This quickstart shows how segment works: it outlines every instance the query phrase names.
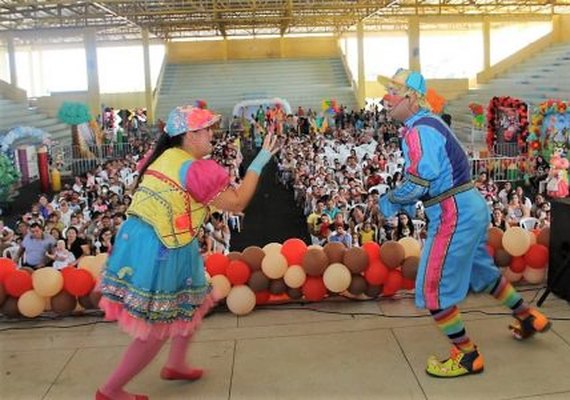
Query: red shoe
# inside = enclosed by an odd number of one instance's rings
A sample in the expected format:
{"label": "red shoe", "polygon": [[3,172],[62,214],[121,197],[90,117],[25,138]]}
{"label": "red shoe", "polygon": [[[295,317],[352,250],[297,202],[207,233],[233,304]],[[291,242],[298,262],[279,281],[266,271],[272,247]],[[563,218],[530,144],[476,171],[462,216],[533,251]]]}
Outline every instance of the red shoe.
{"label": "red shoe", "polygon": [[[98,389],[95,396],[95,400],[113,400],[113,399],[105,395],[99,390]],[[134,400],[149,400],[149,397],[145,395],[135,394],[134,395]]]}
{"label": "red shoe", "polygon": [[160,377],[165,380],[178,380],[195,381],[200,379],[203,375],[204,371],[201,369],[196,368],[192,368],[189,372],[180,372],[170,368],[165,367],[161,370]]}

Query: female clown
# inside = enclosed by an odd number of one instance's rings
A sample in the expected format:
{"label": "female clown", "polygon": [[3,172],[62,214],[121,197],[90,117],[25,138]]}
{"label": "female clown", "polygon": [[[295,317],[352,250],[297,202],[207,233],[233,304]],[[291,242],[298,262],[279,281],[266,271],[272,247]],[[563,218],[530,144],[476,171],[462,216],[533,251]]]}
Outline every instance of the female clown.
{"label": "female clown", "polygon": [[467,334],[457,306],[466,296],[470,288],[476,292],[485,291],[511,309],[515,319],[512,329],[516,339],[524,339],[537,332],[545,332],[551,325],[546,317],[528,305],[500,273],[486,249],[488,227],[490,218],[486,201],[473,186],[468,160],[455,135],[443,121],[428,111],[425,103],[426,85],[421,73],[400,69],[392,78],[380,77],[379,81],[387,88],[388,93],[383,100],[391,117],[406,124],[402,147],[405,160],[405,180],[402,185],[389,192],[379,200],[380,211],[388,218],[402,209],[413,212],[413,207],[419,199],[423,201],[426,215],[429,221],[427,241],[421,255],[416,282],[416,306],[429,310],[438,326],[453,344],[450,357],[442,362],[433,356],[428,360],[426,372],[435,377],[453,377],[481,372],[484,366],[483,358],[479,350]]}
{"label": "female clown", "polygon": [[228,188],[230,180],[228,172],[214,161],[206,158],[212,150],[212,127],[221,117],[208,110],[186,106],[175,108],[169,115],[164,133],[160,138],[152,153],[143,163],[133,200],[127,212],[128,218],[120,229],[100,285],[102,297],[100,304],[108,320],[117,320],[120,328],[133,337],[116,369],[96,393],[96,400],[148,399],[148,396],[131,394],[124,390],[124,386],[153,360],[167,339],[172,339],[167,361],[160,374],[163,380],[196,380],[202,376],[202,370],[186,364],[186,354],[192,336],[200,324],[203,316],[216,300],[206,279],[198,241],[196,237],[209,212],[209,206],[233,212],[242,212],[253,196],[263,168],[277,150],[276,138],[271,135],[266,136],[262,149],[250,165],[242,183],[237,189]]}

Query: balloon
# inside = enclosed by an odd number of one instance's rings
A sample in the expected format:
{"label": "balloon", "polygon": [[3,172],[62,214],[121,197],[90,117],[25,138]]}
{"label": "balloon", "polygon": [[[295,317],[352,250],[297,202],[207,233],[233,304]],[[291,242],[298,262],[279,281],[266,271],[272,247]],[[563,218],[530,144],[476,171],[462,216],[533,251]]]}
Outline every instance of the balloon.
{"label": "balloon", "polygon": [[94,309],[96,308],[94,304],[92,303],[90,295],[86,295],[78,298],[78,302],[83,308],[87,310]]}
{"label": "balloon", "polygon": [[389,271],[387,267],[380,261],[373,261],[364,273],[364,277],[369,285],[379,286],[384,284],[388,276]]}
{"label": "balloon", "polygon": [[303,262],[303,257],[307,251],[307,245],[301,240],[296,238],[292,238],[285,241],[281,249],[281,254],[283,254],[287,260],[288,265],[299,265]]}
{"label": "balloon", "polygon": [[63,287],[64,282],[63,275],[57,270],[53,268],[47,268],[36,270],[32,275],[32,281],[33,287],[37,294],[44,297],[51,297],[55,295],[60,292]]}
{"label": "balloon", "polygon": [[18,307],[18,299],[13,297],[7,297],[7,298],[2,306],[0,310],[0,312],[9,318],[16,318],[20,316],[20,313]]}
{"label": "balloon", "polygon": [[526,268],[524,272],[523,273],[523,278],[528,282],[532,284],[538,284],[543,282],[545,278],[546,274],[546,269]]}
{"label": "balloon", "polygon": [[230,261],[224,254],[218,253],[214,253],[206,258],[205,262],[205,266],[207,271],[211,277],[218,275],[225,275],[228,266]]}
{"label": "balloon", "polygon": [[496,251],[494,247],[489,244],[486,245],[488,254],[494,259]]}
{"label": "balloon", "polygon": [[408,279],[404,278],[403,280],[402,287],[403,289],[408,290],[414,290],[415,288],[415,280]]}
{"label": "balloon", "polygon": [[375,298],[379,296],[383,289],[382,286],[372,285],[368,285],[368,286],[365,292],[365,295],[371,298]]}
{"label": "balloon", "polygon": [[231,260],[227,268],[226,274],[231,284],[235,286],[240,285],[244,285],[249,280],[251,273],[248,264],[242,261],[236,260]]}
{"label": "balloon", "polygon": [[528,249],[530,245],[530,241],[527,231],[520,227],[509,227],[506,231],[503,236],[502,241],[503,248],[507,251],[513,256],[520,256],[525,254]]}
{"label": "balloon", "polygon": [[350,285],[351,281],[351,272],[345,265],[338,263],[332,263],[325,271],[323,277],[323,281],[326,288],[330,291],[334,293],[339,293],[344,291],[348,289]]}
{"label": "balloon", "polygon": [[537,238],[537,243],[543,245],[547,247],[549,247],[550,237],[550,228],[548,227],[544,227],[540,232]]}
{"label": "balloon", "polygon": [[351,282],[347,290],[350,293],[357,296],[365,292],[367,288],[367,285],[366,281],[361,275],[357,274],[353,274],[351,280]]}
{"label": "balloon", "polygon": [[269,301],[270,297],[270,293],[267,291],[263,291],[255,293],[256,303],[256,305],[261,305],[265,304]]}
{"label": "balloon", "polygon": [[281,253],[281,251],[282,245],[279,243],[270,243],[266,245],[265,245],[262,250],[264,251],[265,255],[267,255],[275,252],[280,253]]}
{"label": "balloon", "polygon": [[318,277],[309,276],[303,286],[302,289],[303,294],[306,300],[315,302],[323,300],[327,292],[327,290],[322,278]]}
{"label": "balloon", "polygon": [[78,297],[83,296],[89,294],[94,287],[95,283],[93,277],[89,271],[82,269],[76,269],[63,276],[64,284],[63,284],[65,292],[66,291],[73,296]]}
{"label": "balloon", "polygon": [[284,281],[287,286],[294,289],[302,287],[306,280],[307,276],[304,270],[301,266],[297,265],[292,265],[294,266],[289,267],[286,272],[284,276]]}
{"label": "balloon", "polygon": [[365,243],[362,247],[362,248],[368,255],[369,260],[372,261],[379,260],[380,258],[380,245],[377,243],[372,241]]}
{"label": "balloon", "polygon": [[279,295],[287,292],[287,286],[282,278],[280,279],[270,281],[269,290],[270,294]]}
{"label": "balloon", "polygon": [[242,260],[248,264],[252,271],[256,271],[261,269],[261,265],[262,261],[265,256],[264,251],[260,247],[256,246],[248,246],[242,253]]}
{"label": "balloon", "polygon": [[381,246],[380,253],[380,257],[382,262],[390,269],[394,269],[401,265],[404,259],[405,254],[404,247],[399,243],[395,241],[387,241]]}
{"label": "balloon", "polygon": [[18,270],[23,271],[27,273],[31,276],[34,273],[34,269],[30,267],[22,267]]}
{"label": "balloon", "polygon": [[269,290],[270,280],[265,275],[262,271],[258,270],[253,272],[250,277],[248,281],[248,285],[252,290],[252,291],[256,293]]}
{"label": "balloon", "polygon": [[514,272],[509,268],[504,268],[502,269],[503,271],[502,272],[505,277],[509,282],[513,283],[517,282],[521,280],[523,276],[523,273],[520,273]]}
{"label": "balloon", "polygon": [[312,244],[307,247],[308,250],[313,249],[323,250],[323,246],[322,246],[318,244]]}
{"label": "balloon", "polygon": [[302,289],[298,288],[290,288],[287,290],[287,294],[291,299],[296,300],[300,299],[303,297],[303,293]]}
{"label": "balloon", "polygon": [[505,267],[510,265],[512,258],[512,257],[506,250],[502,249],[497,249],[495,255],[494,260],[496,265],[500,267]]}
{"label": "balloon", "polygon": [[543,245],[539,244],[533,244],[529,249],[524,256],[524,259],[527,265],[532,268],[539,269],[545,268],[548,263],[549,259],[549,249]]}
{"label": "balloon", "polygon": [[415,281],[416,278],[419,265],[419,258],[415,256],[410,256],[405,259],[402,266],[402,274],[404,278]]}
{"label": "balloon", "polygon": [[96,263],[96,259],[95,256],[85,256],[80,259],[78,264],[78,268],[85,269],[89,269],[90,266]]}
{"label": "balloon", "polygon": [[3,304],[7,297],[7,294],[4,288],[3,284],[0,283],[0,307]]}
{"label": "balloon", "polygon": [[314,276],[319,276],[323,274],[326,268],[329,264],[329,260],[324,250],[312,249],[305,253],[301,264],[303,268],[307,275]]}
{"label": "balloon", "polygon": [[229,262],[237,260],[242,260],[242,255],[241,253],[236,251],[231,251],[233,252],[229,252],[226,256],[231,261]]}
{"label": "balloon", "polygon": [[19,270],[15,270],[5,277],[4,284],[7,294],[11,296],[16,298],[20,296],[24,293],[33,288],[31,275],[24,271]]}
{"label": "balloon", "polygon": [[502,241],[504,233],[502,230],[496,227],[493,227],[488,229],[488,244],[492,246],[495,250],[502,249],[503,247]]}
{"label": "balloon", "polygon": [[244,285],[239,285],[232,288],[227,296],[226,303],[230,311],[236,315],[242,316],[250,313],[254,309],[256,302],[256,297],[253,291],[248,287]]}
{"label": "balloon", "polygon": [[4,280],[8,274],[17,269],[17,264],[12,260],[8,258],[0,257],[0,283],[4,282]]}
{"label": "balloon", "polygon": [[51,306],[52,310],[58,314],[64,315],[69,314],[75,310],[76,306],[76,301],[75,297],[64,290],[63,290],[58,294],[51,298]]}
{"label": "balloon", "polygon": [[268,278],[273,279],[278,279],[284,276],[288,266],[287,259],[281,254],[277,252],[271,252],[264,257],[262,261],[262,271]]}
{"label": "balloon", "polygon": [[415,257],[419,258],[421,253],[421,245],[419,241],[412,237],[404,237],[398,241],[404,250],[404,258]]}
{"label": "balloon", "polygon": [[99,278],[104,268],[105,268],[108,257],[108,253],[100,253],[91,260],[86,263],[85,264],[84,259],[93,256],[87,256],[82,258],[79,263],[79,268],[84,269],[90,272],[95,280]]}
{"label": "balloon", "polygon": [[97,309],[99,308],[99,303],[101,299],[102,296],[100,291],[93,289],[89,295],[88,295],[92,304],[93,304],[94,308]]}
{"label": "balloon", "polygon": [[509,267],[510,270],[515,273],[521,273],[525,270],[527,263],[526,265],[525,257],[521,256],[517,257],[512,257],[510,266]]}
{"label": "balloon", "polygon": [[391,270],[385,283],[383,287],[383,293],[382,291],[383,296],[390,297],[397,293],[397,291],[401,289],[403,281],[402,273],[397,270]]}
{"label": "balloon", "polygon": [[537,243],[537,237],[532,231],[528,231],[527,229],[527,233],[529,237],[530,242],[530,246],[531,246]]}
{"label": "balloon", "polygon": [[333,263],[337,262],[342,263],[343,261],[344,252],[346,251],[346,247],[341,243],[335,242],[327,243],[323,248],[327,256],[329,263]]}
{"label": "balloon", "polygon": [[45,299],[33,290],[29,290],[20,296],[17,303],[18,309],[21,314],[26,317],[30,318],[34,318],[40,315],[44,311],[45,303]]}
{"label": "balloon", "polygon": [[213,289],[213,293],[216,300],[220,300],[226,298],[229,293],[231,289],[231,285],[227,277],[224,275],[219,274],[212,277],[211,284]]}
{"label": "balloon", "polygon": [[345,251],[343,259],[343,263],[351,272],[356,274],[361,273],[365,271],[369,263],[369,257],[366,251],[360,248],[354,247]]}

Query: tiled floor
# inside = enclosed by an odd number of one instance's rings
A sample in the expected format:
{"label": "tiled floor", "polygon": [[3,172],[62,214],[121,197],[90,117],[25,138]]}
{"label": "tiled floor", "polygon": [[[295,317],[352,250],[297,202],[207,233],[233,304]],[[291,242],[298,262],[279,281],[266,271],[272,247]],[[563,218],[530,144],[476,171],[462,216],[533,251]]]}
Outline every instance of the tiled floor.
{"label": "tiled floor", "polygon": [[[193,383],[173,383],[160,380],[157,376],[166,356],[166,347],[154,362],[128,386],[131,391],[150,394],[151,399],[469,399],[538,399],[555,400],[570,399],[570,321],[556,320],[551,331],[523,343],[513,340],[506,328],[510,320],[509,316],[493,315],[505,311],[487,296],[472,295],[462,306],[468,330],[483,352],[486,361],[484,374],[452,380],[440,380],[428,377],[424,371],[425,360],[433,353],[444,356],[449,346],[426,314],[415,309],[409,295],[399,299],[362,302],[329,302],[308,306],[276,306],[255,311],[247,317],[238,317],[228,313],[217,313],[207,318],[192,347],[190,357],[196,365],[206,368],[207,374],[203,380]],[[19,329],[0,332],[0,400],[30,399],[70,400],[92,399],[95,391],[116,364],[129,340],[114,324],[98,323],[101,318],[91,316],[57,321],[0,322],[0,330],[12,327]],[[550,316],[570,319],[570,304],[551,295],[543,307]],[[527,291],[524,296],[531,301],[536,292]],[[67,325],[87,325],[63,329]]]}

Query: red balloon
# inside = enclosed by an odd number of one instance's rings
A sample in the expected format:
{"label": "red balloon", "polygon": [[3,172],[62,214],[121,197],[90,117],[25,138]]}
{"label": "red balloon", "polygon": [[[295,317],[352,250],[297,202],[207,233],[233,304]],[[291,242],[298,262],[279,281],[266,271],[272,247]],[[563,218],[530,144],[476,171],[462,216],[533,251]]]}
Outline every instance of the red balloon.
{"label": "red balloon", "polygon": [[306,300],[315,302],[323,300],[327,292],[327,290],[323,281],[322,277],[313,277],[309,276],[302,287],[302,291],[304,296]]}
{"label": "red balloon", "polygon": [[5,279],[9,274],[17,269],[17,267],[16,263],[12,260],[8,258],[0,258],[0,283],[4,282]]}
{"label": "red balloon", "polygon": [[285,241],[282,246],[281,250],[281,254],[287,259],[289,266],[294,265],[301,265],[305,254],[307,251],[307,247],[306,243],[301,240],[296,238],[292,238]]}
{"label": "red balloon", "polygon": [[94,287],[95,286],[95,282],[92,275],[89,271],[82,269],[71,270],[63,274],[64,280],[64,290],[70,294],[74,296],[79,297],[89,294]]}
{"label": "red balloon", "polygon": [[404,278],[403,280],[402,287],[403,289],[408,290],[414,290],[415,288],[415,280],[408,279]]}
{"label": "red balloon", "polygon": [[369,284],[376,286],[385,284],[387,278],[389,274],[389,269],[379,260],[372,262],[364,273],[364,277]]}
{"label": "red balloon", "polygon": [[539,244],[532,245],[524,256],[524,261],[525,259],[526,264],[532,268],[539,269],[545,268],[549,260],[549,250],[546,246]]}
{"label": "red balloon", "polygon": [[233,260],[228,265],[226,273],[229,280],[231,284],[235,286],[238,285],[242,285],[247,283],[251,275],[251,272],[249,267],[245,262],[237,260]]}
{"label": "red balloon", "polygon": [[397,270],[391,270],[385,283],[383,287],[383,296],[388,297],[395,295],[397,291],[401,289],[403,282],[403,277],[401,271]]}
{"label": "red balloon", "polygon": [[374,242],[367,242],[362,246],[363,250],[365,250],[369,257],[370,262],[371,261],[375,261],[380,260],[380,246],[378,243]]}
{"label": "red balloon", "polygon": [[490,256],[494,259],[496,250],[495,249],[492,245],[488,244],[487,245],[487,250]]}
{"label": "red balloon", "polygon": [[508,267],[510,268],[512,272],[518,273],[522,273],[525,269],[527,264],[524,256],[519,256],[517,257],[512,257],[510,266]]}
{"label": "red balloon", "polygon": [[206,258],[205,263],[206,269],[210,276],[212,277],[216,275],[225,275],[230,262],[229,258],[225,255],[221,253],[214,253]]}
{"label": "red balloon", "polygon": [[260,305],[265,304],[269,301],[270,295],[269,291],[261,291],[263,292],[259,292],[255,293],[256,301],[256,305]]}
{"label": "red balloon", "polygon": [[14,270],[6,276],[4,282],[4,286],[6,290],[6,293],[13,297],[18,298],[24,293],[29,290],[33,288],[31,275],[25,271],[19,270]]}

